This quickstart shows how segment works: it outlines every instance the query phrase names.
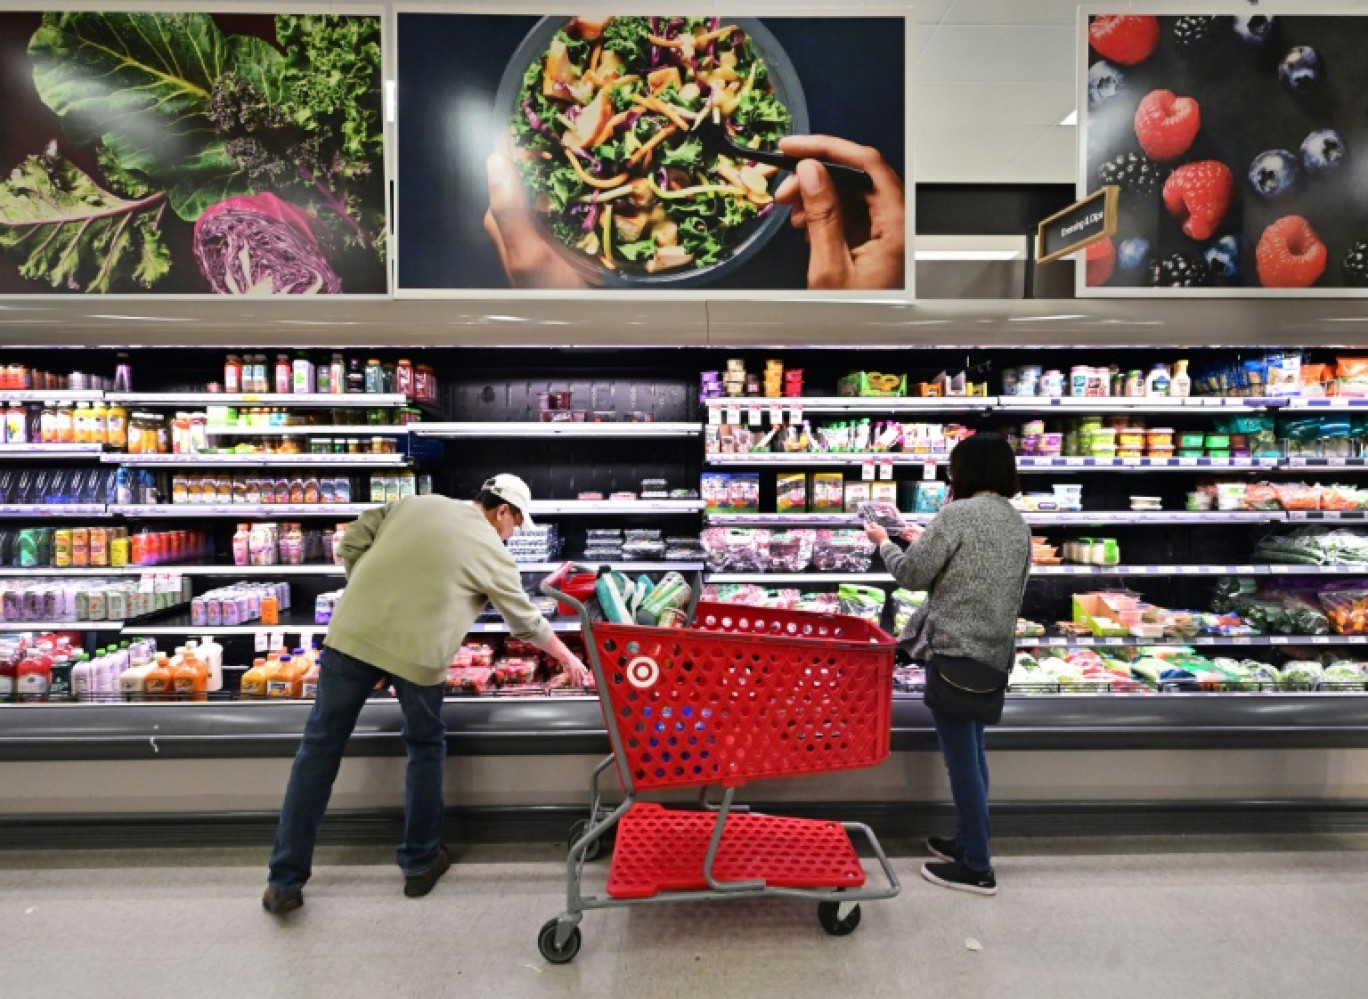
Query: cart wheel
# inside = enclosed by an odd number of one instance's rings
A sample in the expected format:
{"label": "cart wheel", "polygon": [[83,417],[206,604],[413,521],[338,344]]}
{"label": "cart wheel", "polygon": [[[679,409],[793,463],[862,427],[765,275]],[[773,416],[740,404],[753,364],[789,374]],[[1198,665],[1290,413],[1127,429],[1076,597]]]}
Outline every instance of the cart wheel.
{"label": "cart wheel", "polygon": [[831,936],[844,936],[850,934],[859,926],[861,919],[861,908],[856,903],[843,920],[839,915],[839,910],[842,903],[834,902],[823,902],[818,904],[818,918],[822,928]]}
{"label": "cart wheel", "polygon": [[[605,848],[609,834],[606,833],[587,846],[584,857],[585,862],[593,862],[601,856]],[[590,819],[580,819],[571,827],[568,844],[571,847],[583,837],[589,829]]]}
{"label": "cart wheel", "polygon": [[560,920],[553,918],[542,927],[538,936],[538,947],[543,957],[549,962],[555,964],[565,964],[571,962],[577,955],[582,941],[580,929],[575,927],[563,947],[557,949],[554,937]]}

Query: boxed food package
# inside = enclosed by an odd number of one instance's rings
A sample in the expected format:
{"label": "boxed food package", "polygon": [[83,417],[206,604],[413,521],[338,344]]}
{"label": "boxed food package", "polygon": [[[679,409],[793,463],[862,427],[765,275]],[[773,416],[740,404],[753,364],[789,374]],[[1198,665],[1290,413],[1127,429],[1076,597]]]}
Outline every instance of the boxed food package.
{"label": "boxed food package", "polygon": [[845,483],[842,473],[814,473],[813,478],[809,507],[812,512],[843,512]]}
{"label": "boxed food package", "polygon": [[807,480],[805,472],[794,474],[782,474],[777,477],[776,490],[777,511],[781,513],[805,513],[808,507],[807,490]]}
{"label": "boxed food package", "polygon": [[1073,621],[1088,628],[1097,637],[1124,637],[1130,633],[1129,617],[1134,613],[1135,617],[1134,623],[1139,623],[1139,613],[1135,605],[1139,602],[1129,594],[1088,593],[1073,595]]}
{"label": "boxed food package", "polygon": [[844,484],[844,510],[848,513],[856,513],[861,506],[870,503],[870,484],[863,482],[850,482]]}
{"label": "boxed food package", "polygon": [[760,497],[759,473],[734,473],[730,475],[728,486],[729,510],[736,513],[759,513]]}
{"label": "boxed food package", "polygon": [[725,473],[706,473],[702,475],[701,486],[701,493],[706,509],[710,512],[722,512],[730,509],[730,476]]}
{"label": "boxed food package", "polygon": [[837,395],[845,397],[860,396],[898,397],[907,395],[907,375],[893,375],[870,372],[854,372],[838,380]]}
{"label": "boxed food package", "polygon": [[921,481],[916,484],[914,507],[914,512],[920,514],[936,514],[944,507],[948,499],[948,485],[942,482],[934,481]]}
{"label": "boxed food package", "polygon": [[884,504],[896,507],[898,495],[897,483],[890,481],[882,481],[871,484],[870,493],[870,502]]}

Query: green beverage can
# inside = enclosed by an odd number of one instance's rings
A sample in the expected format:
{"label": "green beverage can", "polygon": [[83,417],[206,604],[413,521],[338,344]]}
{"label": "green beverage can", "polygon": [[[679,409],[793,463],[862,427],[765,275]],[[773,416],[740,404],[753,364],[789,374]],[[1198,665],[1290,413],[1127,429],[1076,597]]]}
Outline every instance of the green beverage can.
{"label": "green beverage can", "polygon": [[18,548],[18,566],[25,568],[32,568],[41,566],[40,557],[41,528],[26,528],[19,531]]}

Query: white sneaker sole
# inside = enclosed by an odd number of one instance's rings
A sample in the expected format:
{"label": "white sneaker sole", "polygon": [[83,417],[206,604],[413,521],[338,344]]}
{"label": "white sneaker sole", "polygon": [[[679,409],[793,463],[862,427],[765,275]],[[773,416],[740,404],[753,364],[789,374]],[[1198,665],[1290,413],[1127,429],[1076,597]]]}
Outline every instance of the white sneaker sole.
{"label": "white sneaker sole", "polygon": [[996,886],[989,888],[942,879],[932,873],[924,864],[921,870],[921,876],[927,881],[938,886],[953,890],[987,896],[993,896],[997,894]]}

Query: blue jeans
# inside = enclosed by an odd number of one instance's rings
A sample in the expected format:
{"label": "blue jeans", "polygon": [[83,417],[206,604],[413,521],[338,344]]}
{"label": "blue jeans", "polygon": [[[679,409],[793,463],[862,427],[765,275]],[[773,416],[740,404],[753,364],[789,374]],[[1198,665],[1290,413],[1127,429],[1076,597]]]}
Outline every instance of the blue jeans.
{"label": "blue jeans", "polygon": [[[365,701],[385,673],[358,659],[325,646],[322,653],[318,689],[291,772],[269,865],[268,885],[279,890],[300,890],[309,879],[316,839],[346,747]],[[390,676],[404,715],[402,735],[408,757],[405,791],[405,841],[395,854],[398,865],[406,875],[425,872],[435,864],[440,847],[444,807],[443,791],[446,744],[442,711],[445,685],[422,686]]]}
{"label": "blue jeans", "polygon": [[963,852],[963,861],[966,867],[981,873],[991,870],[990,829],[988,803],[989,773],[984,746],[984,724],[931,711],[948,775],[957,815],[957,824],[954,839]]}

